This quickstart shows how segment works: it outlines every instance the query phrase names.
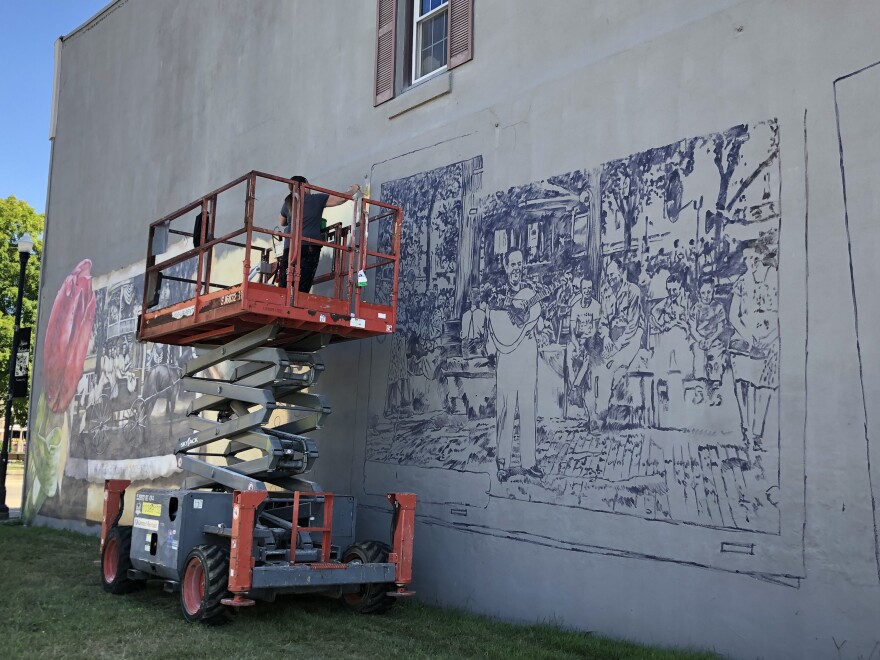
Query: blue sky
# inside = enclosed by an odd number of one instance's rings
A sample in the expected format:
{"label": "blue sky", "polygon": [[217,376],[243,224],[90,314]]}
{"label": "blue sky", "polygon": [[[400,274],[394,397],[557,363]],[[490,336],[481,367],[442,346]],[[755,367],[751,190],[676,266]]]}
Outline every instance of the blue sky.
{"label": "blue sky", "polygon": [[4,91],[0,98],[0,199],[13,195],[28,202],[39,214],[44,211],[50,148],[48,137],[54,72],[54,42],[60,36],[68,34],[109,4],[111,0],[0,0],[0,77],[4,82]]}

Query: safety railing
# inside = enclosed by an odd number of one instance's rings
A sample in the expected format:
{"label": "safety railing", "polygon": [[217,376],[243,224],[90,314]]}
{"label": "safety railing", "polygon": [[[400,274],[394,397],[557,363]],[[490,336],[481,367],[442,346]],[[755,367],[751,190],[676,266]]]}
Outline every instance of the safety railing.
{"label": "safety railing", "polygon": [[[368,311],[394,325],[397,298],[402,216],[400,208],[364,197],[360,192],[351,195],[254,170],[150,224],[142,314],[170,311],[178,319],[187,317],[196,326],[216,305],[253,299],[283,301],[285,306],[324,311],[360,320]],[[320,192],[349,201],[350,216],[330,222],[322,230],[320,239],[302,235],[305,195]],[[320,246],[323,259],[313,282],[312,291],[299,291],[302,274],[302,248],[307,245]],[[289,202],[291,223],[286,227],[279,225],[279,207]],[[210,309],[204,304],[209,300],[216,304]],[[370,286],[380,279],[383,286]]]}

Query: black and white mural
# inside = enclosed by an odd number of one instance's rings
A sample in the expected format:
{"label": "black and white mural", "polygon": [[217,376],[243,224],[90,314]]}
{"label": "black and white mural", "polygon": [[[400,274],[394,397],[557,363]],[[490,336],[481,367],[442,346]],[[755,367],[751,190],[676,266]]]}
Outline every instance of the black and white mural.
{"label": "black and white mural", "polygon": [[680,141],[610,162],[493,193],[482,191],[483,161],[479,157],[382,184],[381,198],[403,207],[406,219],[397,332],[388,339],[387,387],[371,390],[366,460],[369,466],[408,466],[432,470],[434,482],[458,472],[467,486],[448,501],[519,500],[712,528],[780,534],[779,368],[781,347],[778,314],[780,203],[779,127],[775,119]]}

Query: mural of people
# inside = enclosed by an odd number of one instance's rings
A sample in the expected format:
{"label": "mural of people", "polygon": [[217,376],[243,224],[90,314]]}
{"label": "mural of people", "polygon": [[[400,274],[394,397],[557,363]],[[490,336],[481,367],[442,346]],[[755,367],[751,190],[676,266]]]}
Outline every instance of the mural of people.
{"label": "mural of people", "polygon": [[715,299],[715,284],[712,277],[705,276],[699,281],[698,298],[691,308],[688,319],[688,325],[693,355],[693,371],[694,377],[705,381],[711,406],[718,406],[721,402],[720,389],[724,366],[724,354],[725,348],[722,336],[726,327],[726,313],[722,304]]}
{"label": "mural of people", "polygon": [[670,273],[666,281],[667,296],[652,307],[649,324],[654,343],[653,361],[656,370],[660,372],[683,371],[691,366],[693,361],[688,340],[688,319],[689,315],[687,294],[682,285],[682,277],[677,273]]}
{"label": "mural of people", "polygon": [[605,278],[601,291],[601,314],[599,328],[603,349],[600,363],[596,369],[596,414],[600,417],[606,417],[611,404],[614,388],[625,376],[627,370],[641,347],[644,330],[642,314],[642,294],[638,286],[626,280],[621,263],[617,258],[613,258],[606,267]]}
{"label": "mural of people", "polygon": [[728,318],[736,333],[730,344],[730,356],[735,384],[735,393],[740,412],[743,440],[757,452],[765,451],[763,443],[764,427],[771,400],[778,386],[779,335],[778,320],[778,277],[774,263],[775,254],[760,254],[753,246],[742,251],[747,271],[734,284]]}
{"label": "mural of people", "polygon": [[593,281],[585,277],[579,281],[579,295],[571,306],[569,314],[569,332],[570,336],[566,352],[566,364],[569,392],[592,417],[595,422],[595,404],[596,398],[593,394],[592,375],[593,369],[603,352],[603,345],[599,330],[601,311],[599,302],[594,298]]}
{"label": "mural of people", "polygon": [[[536,415],[538,347],[536,332],[541,332],[541,303],[537,300],[540,296],[534,285],[523,278],[523,252],[513,248],[505,257],[505,269],[508,281],[506,291],[502,294],[501,307],[489,312],[489,333],[497,353],[496,372],[496,447],[497,477],[499,482],[506,482],[512,475],[523,474],[540,479],[544,474],[536,461]],[[514,438],[514,418],[518,413],[520,466],[513,466],[512,461]]]}
{"label": "mural of people", "polygon": [[479,287],[471,287],[469,294],[469,307],[464,313],[461,319],[461,331],[460,335],[463,355],[468,356],[486,355],[487,323],[487,316],[482,306],[481,296]]}
{"label": "mural of people", "polygon": [[[779,127],[771,120],[686,139],[597,165],[475,197],[468,195],[484,177],[480,157],[381,184],[383,200],[402,205],[409,229],[402,244],[400,309],[407,329],[386,348],[388,387],[369,404],[373,422],[367,432],[367,462],[437,470],[438,489],[470,502],[467,489],[457,489],[457,472],[486,474],[489,496],[535,501],[691,524],[776,533],[780,523],[778,376],[780,346],[776,281],[779,244]],[[412,396],[401,394],[407,377]]]}

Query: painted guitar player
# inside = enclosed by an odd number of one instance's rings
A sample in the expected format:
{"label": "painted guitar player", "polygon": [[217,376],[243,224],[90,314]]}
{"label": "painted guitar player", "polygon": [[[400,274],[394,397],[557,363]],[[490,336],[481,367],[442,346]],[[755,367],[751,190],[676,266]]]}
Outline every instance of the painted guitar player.
{"label": "painted guitar player", "polygon": [[[537,333],[541,331],[541,301],[548,293],[523,279],[523,252],[512,248],[505,257],[505,269],[508,281],[505,291],[500,292],[498,308],[489,310],[489,332],[496,354],[496,456],[498,481],[503,483],[512,476],[519,475],[541,479],[544,475],[536,460],[536,414],[538,355]],[[519,465],[513,465],[514,423],[518,411],[519,421]]]}

